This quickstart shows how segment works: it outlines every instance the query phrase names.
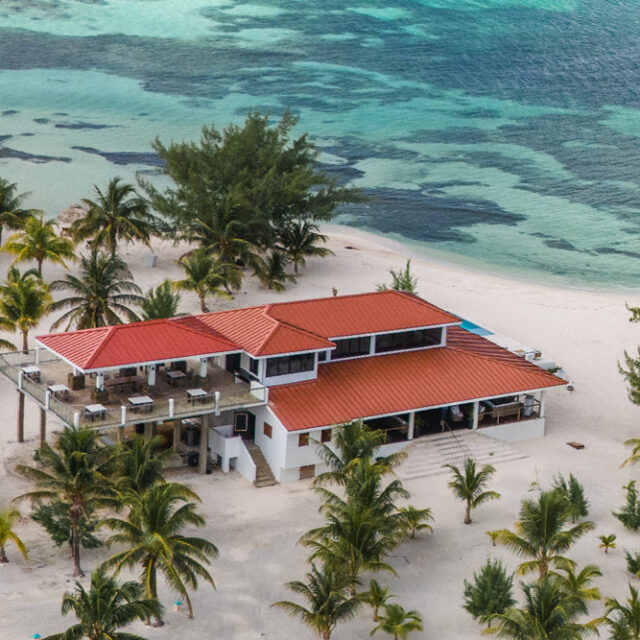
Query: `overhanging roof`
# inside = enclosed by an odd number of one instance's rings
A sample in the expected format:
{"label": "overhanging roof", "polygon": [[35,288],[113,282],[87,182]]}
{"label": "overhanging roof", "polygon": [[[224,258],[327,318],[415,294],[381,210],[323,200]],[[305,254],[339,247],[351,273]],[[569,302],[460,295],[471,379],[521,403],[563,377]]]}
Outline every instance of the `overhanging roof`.
{"label": "overhanging roof", "polygon": [[145,364],[198,356],[208,356],[239,351],[238,346],[223,336],[213,331],[205,333],[169,320],[163,319],[142,322],[38,336],[35,339],[43,346],[70,363],[78,369],[85,372],[103,369]]}
{"label": "overhanging roof", "polygon": [[[481,341],[489,342],[475,335],[473,340],[466,346],[438,347],[323,364],[319,367],[317,380],[270,387],[270,406],[288,431],[295,431],[347,422],[353,419],[398,413],[565,385],[565,381],[493,344],[483,353]],[[465,342],[460,335],[457,344]]]}

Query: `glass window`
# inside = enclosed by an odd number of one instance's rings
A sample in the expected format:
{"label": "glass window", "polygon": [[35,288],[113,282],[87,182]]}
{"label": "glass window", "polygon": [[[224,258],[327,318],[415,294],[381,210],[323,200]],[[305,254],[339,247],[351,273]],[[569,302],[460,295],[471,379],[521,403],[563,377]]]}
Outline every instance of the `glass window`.
{"label": "glass window", "polygon": [[303,354],[291,356],[274,357],[267,359],[266,376],[271,377],[310,371],[314,370],[315,356],[314,352],[313,353]]}
{"label": "glass window", "polygon": [[265,436],[269,438],[272,438],[272,426],[269,424],[265,422],[263,426],[263,431]]}
{"label": "glass window", "polygon": [[360,337],[335,340],[336,347],[331,353],[331,359],[333,360],[343,358],[360,356],[369,354],[370,352],[371,336],[367,336],[365,337]]}
{"label": "glass window", "polygon": [[432,329],[425,329],[400,332],[385,334],[376,335],[375,352],[380,353],[425,347],[440,344],[442,336],[442,328],[436,328]]}
{"label": "glass window", "polygon": [[299,434],[298,439],[298,445],[299,447],[308,446],[309,442],[309,434],[307,433],[302,433],[304,434]]}
{"label": "glass window", "polygon": [[326,443],[331,441],[331,429],[326,429],[321,432],[321,441],[322,443]]}
{"label": "glass window", "polygon": [[249,357],[249,371],[255,375],[258,375],[259,360]]}

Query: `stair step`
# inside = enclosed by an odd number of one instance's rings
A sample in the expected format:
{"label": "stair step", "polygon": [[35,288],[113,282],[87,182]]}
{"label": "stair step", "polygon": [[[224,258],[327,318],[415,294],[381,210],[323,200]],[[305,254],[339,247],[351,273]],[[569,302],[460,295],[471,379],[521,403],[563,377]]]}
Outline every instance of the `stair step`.
{"label": "stair step", "polygon": [[253,443],[245,443],[246,448],[251,456],[256,467],[256,477],[254,481],[254,486],[257,488],[261,488],[278,484],[267,461],[259,447]]}

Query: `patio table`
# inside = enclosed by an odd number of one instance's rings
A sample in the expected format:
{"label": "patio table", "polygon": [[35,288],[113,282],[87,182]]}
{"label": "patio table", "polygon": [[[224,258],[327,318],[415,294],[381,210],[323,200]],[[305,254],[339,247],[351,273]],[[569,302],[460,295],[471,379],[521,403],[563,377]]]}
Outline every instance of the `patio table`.
{"label": "patio table", "polygon": [[150,396],[145,395],[141,396],[128,397],[128,401],[132,406],[132,411],[137,412],[138,408],[144,410],[148,412],[151,412],[153,408],[153,400]]}
{"label": "patio table", "polygon": [[170,385],[175,386],[178,382],[183,380],[187,375],[182,371],[176,370],[174,371],[167,371],[166,374]]}
{"label": "patio table", "polygon": [[187,389],[187,395],[188,401],[190,401],[192,405],[195,405],[196,400],[200,401],[205,402],[210,395],[204,390],[200,388],[196,388],[194,389]]}
{"label": "patio table", "polygon": [[33,365],[29,366],[22,367],[22,370],[25,376],[32,380],[36,382],[40,382],[41,376],[41,369],[36,366]]}
{"label": "patio table", "polygon": [[106,416],[106,407],[101,404],[91,404],[85,406],[85,414],[90,418],[92,422],[98,417],[104,420]]}
{"label": "patio table", "polygon": [[48,389],[54,397],[61,397],[65,400],[68,396],[70,389],[66,385],[62,384],[53,384],[48,386]]}

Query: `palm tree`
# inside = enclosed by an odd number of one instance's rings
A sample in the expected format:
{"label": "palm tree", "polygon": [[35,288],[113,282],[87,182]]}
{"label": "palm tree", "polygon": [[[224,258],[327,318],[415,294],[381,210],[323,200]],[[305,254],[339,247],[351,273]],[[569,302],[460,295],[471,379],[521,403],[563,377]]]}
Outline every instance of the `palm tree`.
{"label": "palm tree", "polygon": [[279,292],[283,291],[286,287],[286,282],[296,282],[295,276],[286,273],[287,257],[282,251],[275,249],[263,260],[254,264],[254,273],[263,285],[269,289]]}
{"label": "palm tree", "polygon": [[385,606],[390,598],[395,597],[390,592],[390,587],[382,587],[375,579],[371,579],[369,585],[369,590],[361,595],[364,600],[373,608],[373,619],[375,622],[378,618],[379,609]]}
{"label": "palm tree", "polygon": [[69,274],[62,280],[57,280],[51,283],[50,290],[66,290],[71,292],[71,296],[57,301],[51,305],[51,310],[69,309],[51,326],[52,331],[66,322],[66,330],[74,326],[78,329],[82,329],[108,326],[123,323],[122,317],[131,322],[141,320],[138,316],[128,305],[141,305],[144,299],[139,288],[132,280],[132,275],[124,261],[119,257],[93,249],[88,257],[81,256],[80,276]]}
{"label": "palm tree", "polygon": [[19,496],[16,500],[29,499],[34,502],[54,503],[59,501],[68,506],[71,531],[71,552],[74,565],[73,576],[84,576],[80,561],[80,519],[91,515],[97,508],[114,504],[112,493],[108,479],[111,462],[109,448],[98,446],[96,431],[89,430],[77,430],[66,428],[61,433],[54,449],[45,442],[40,447],[38,457],[40,465],[36,467],[17,465],[17,471],[36,483],[39,488]]}
{"label": "palm tree", "polygon": [[55,221],[45,220],[43,211],[37,211],[28,217],[21,228],[8,237],[2,249],[3,251],[15,254],[14,264],[19,262],[35,260],[37,264],[37,270],[38,276],[42,277],[42,265],[45,259],[66,267],[65,260],[76,260],[74,245],[71,241],[58,235],[55,229]]}
{"label": "palm tree", "polygon": [[[51,297],[46,286],[31,270],[21,274],[15,266],[9,270],[6,283],[0,287],[0,328],[11,331],[19,331],[22,336],[22,348],[25,354],[28,350],[28,336],[29,330],[37,326],[51,307]],[[18,392],[17,434],[18,442],[24,442],[24,414],[25,400],[24,393]],[[4,348],[15,349],[14,345],[4,340],[0,342]]]}
{"label": "palm tree", "polygon": [[15,545],[20,553],[26,558],[27,552],[25,545],[13,529],[15,524],[20,517],[19,510],[10,507],[0,511],[0,564],[9,562],[6,554],[5,547],[8,541],[12,541]]}
{"label": "palm tree", "polygon": [[177,262],[185,271],[185,279],[175,282],[174,286],[178,289],[195,292],[199,297],[201,311],[204,313],[208,311],[205,301],[206,297],[210,295],[226,298],[232,297],[224,290],[228,285],[240,287],[241,277],[239,269],[233,264],[223,262],[215,255],[203,249],[199,249],[184,257]]}
{"label": "palm tree", "polygon": [[466,507],[464,520],[464,524],[469,524],[472,522],[471,517],[471,510],[488,500],[500,498],[500,494],[494,491],[486,491],[484,490],[491,477],[495,472],[495,468],[490,465],[485,465],[481,470],[477,471],[475,461],[468,457],[464,462],[464,469],[462,473],[455,465],[448,464],[444,465],[452,471],[453,479],[449,482],[449,486],[453,491],[457,498],[466,503]]}
{"label": "palm tree", "polygon": [[[125,567],[141,566],[142,570],[141,579],[147,598],[157,599],[157,573],[162,573],[171,588],[187,601],[189,618],[194,616],[188,588],[197,589],[199,577],[215,587],[213,580],[206,567],[218,552],[217,547],[205,539],[183,535],[183,529],[189,525],[203,526],[205,521],[196,511],[196,502],[200,501],[197,495],[185,486],[173,483],[154,484],[141,494],[130,492],[122,500],[131,508],[126,519],[112,517],[104,519],[104,524],[116,532],[108,539],[107,544],[123,544],[127,546],[125,550],[115,554],[104,563],[106,568],[113,568],[116,575]],[[158,617],[157,624],[161,626],[162,622]]]}
{"label": "palm tree", "polygon": [[430,508],[421,509],[417,509],[411,505],[400,509],[400,513],[402,517],[403,525],[404,530],[408,533],[411,540],[415,539],[416,531],[425,530],[433,531],[433,527],[427,522],[434,519]]}
{"label": "palm tree", "polygon": [[142,314],[144,320],[149,320],[166,318],[170,318],[176,316],[178,307],[180,300],[180,294],[173,292],[173,286],[170,280],[165,279],[161,284],[154,288],[148,290],[142,303]]}
{"label": "palm tree", "polygon": [[295,274],[298,274],[298,267],[306,265],[306,257],[312,256],[325,257],[334,253],[326,247],[321,247],[317,246],[319,242],[326,242],[327,237],[319,233],[317,225],[303,220],[298,220],[289,223],[277,231],[278,240],[279,244],[275,246],[284,253],[294,266]]}
{"label": "palm tree", "polygon": [[[335,426],[332,431],[331,444],[325,443],[316,443],[316,450],[323,462],[330,470],[320,474],[314,479],[314,486],[320,486],[331,481],[343,487],[345,480],[345,472],[353,461],[359,459],[372,459],[376,454],[378,449],[384,442],[384,431],[369,429],[360,419],[351,422]],[[406,457],[405,453],[399,452],[385,457],[377,461],[381,468],[385,467],[390,471]]]}
{"label": "palm tree", "polygon": [[562,555],[583,535],[595,527],[594,522],[586,521],[565,528],[570,517],[566,509],[566,504],[562,496],[555,491],[541,492],[537,500],[523,500],[519,519],[515,525],[515,533],[506,529],[496,530],[496,541],[509,548],[521,557],[530,558],[519,566],[518,575],[524,575],[537,569],[541,578],[545,578],[551,567],[562,568],[573,567],[575,563]]}
{"label": "palm tree", "polygon": [[120,584],[112,577],[107,576],[103,568],[99,568],[91,573],[91,582],[89,592],[77,581],[75,592],[65,592],[62,602],[62,615],[67,615],[72,610],[79,622],[63,632],[48,636],[43,640],[78,640],[86,638],[88,640],[146,640],[140,636],[117,631],[122,627],[137,621],[145,621],[160,614],[161,608],[157,600],[143,598],[143,589],[138,583],[131,581]]}
{"label": "palm tree", "polygon": [[17,184],[11,183],[4,179],[0,178],[0,242],[1,244],[2,234],[5,227],[12,229],[21,227],[25,219],[31,214],[31,210],[25,210],[21,208],[22,203],[28,194],[17,194]]}
{"label": "palm tree", "polygon": [[598,537],[600,542],[599,548],[603,548],[606,555],[609,549],[616,549],[616,543],[615,541],[617,537],[615,534],[610,534],[608,535],[604,534]]}
{"label": "palm tree", "polygon": [[383,631],[394,637],[394,640],[405,640],[411,631],[423,631],[422,619],[419,613],[414,610],[406,611],[401,605],[395,604],[390,604],[385,606],[385,616],[378,618],[379,623],[372,631],[370,635],[375,634],[378,630]]}
{"label": "palm tree", "polygon": [[151,234],[155,231],[155,217],[149,213],[147,202],[139,196],[133,186],[122,182],[118,176],[109,181],[106,191],[102,192],[95,184],[94,188],[97,195],[97,201],[82,199],[88,213],[72,224],[70,229],[76,242],[89,239],[92,248],[104,247],[112,256],[116,255],[118,242],[124,241],[129,242],[140,241],[148,246]]}
{"label": "palm tree", "polygon": [[161,446],[164,440],[159,436],[152,438],[149,442],[145,442],[143,436],[136,436],[131,443],[123,444],[115,468],[115,486],[121,492],[133,491],[140,494],[157,483],[164,482],[164,478],[162,474],[163,468],[172,453],[170,449],[162,451]]}
{"label": "palm tree", "polygon": [[565,589],[562,580],[551,575],[531,584],[522,584],[525,600],[523,608],[510,608],[501,614],[491,614],[491,618],[497,622],[483,633],[511,640],[581,640],[586,636],[598,633],[597,627],[600,622],[599,618],[582,624],[575,621],[577,617],[587,612],[584,600]]}
{"label": "palm tree", "polygon": [[609,597],[605,601],[605,615],[601,618],[601,622],[608,625],[611,635],[610,636],[611,640],[640,640],[640,600],[638,597],[638,590],[629,584],[630,595],[627,599],[625,604],[620,603],[617,599]]}
{"label": "palm tree", "polygon": [[28,336],[29,330],[37,326],[51,308],[51,297],[46,286],[35,274],[35,270],[29,270],[22,275],[16,267],[11,267],[8,273],[6,283],[0,287],[0,327],[6,330],[19,331],[22,337],[22,351],[28,351]]}
{"label": "palm tree", "polygon": [[349,595],[354,582],[340,570],[324,565],[319,569],[312,563],[311,571],[307,575],[307,582],[295,581],[287,583],[288,588],[294,592],[303,596],[308,603],[307,607],[291,601],[278,601],[273,605],[286,611],[290,614],[301,618],[305,624],[316,631],[322,640],[330,640],[333,631],[338,623],[353,618],[362,603],[362,597]]}
{"label": "palm tree", "polygon": [[633,438],[625,441],[624,445],[632,449],[631,455],[626,459],[625,459],[621,465],[623,467],[629,464],[637,464],[640,460],[640,438]]}
{"label": "palm tree", "polygon": [[392,268],[389,272],[392,277],[392,281],[390,285],[384,284],[378,284],[375,288],[379,291],[393,290],[398,291],[403,291],[411,293],[417,293],[417,280],[413,275],[411,271],[411,260],[408,259],[404,270],[395,271]]}
{"label": "palm tree", "polygon": [[575,595],[584,601],[596,601],[601,599],[599,588],[590,586],[595,577],[601,577],[602,573],[596,565],[587,565],[576,574],[574,567],[568,566],[564,571],[565,575],[560,575],[560,579],[563,581],[565,590],[570,593]]}

